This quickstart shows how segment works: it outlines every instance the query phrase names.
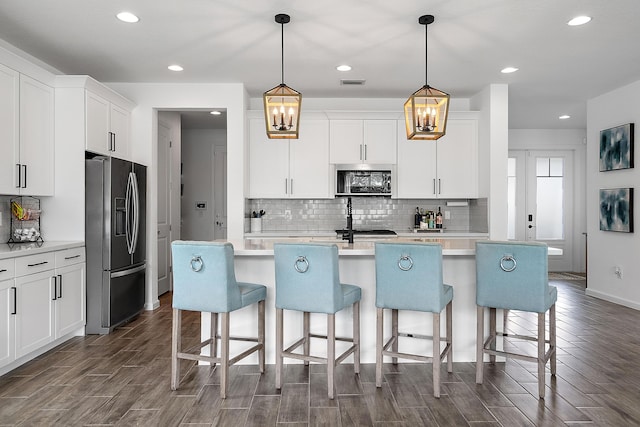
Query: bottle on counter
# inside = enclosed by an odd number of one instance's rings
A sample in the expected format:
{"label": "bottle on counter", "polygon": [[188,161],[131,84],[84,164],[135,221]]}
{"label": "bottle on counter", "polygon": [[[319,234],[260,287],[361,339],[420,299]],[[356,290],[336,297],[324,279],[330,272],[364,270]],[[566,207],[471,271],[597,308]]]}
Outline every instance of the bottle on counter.
{"label": "bottle on counter", "polygon": [[434,229],[435,227],[435,215],[433,211],[429,211],[428,214],[427,219],[428,217],[428,228],[430,229]]}
{"label": "bottle on counter", "polygon": [[436,215],[436,228],[438,229],[442,229],[443,227],[443,218],[440,207],[438,207],[438,211]]}
{"label": "bottle on counter", "polygon": [[422,217],[419,210],[419,207],[416,207],[416,212],[414,218],[414,226],[415,228],[419,228]]}

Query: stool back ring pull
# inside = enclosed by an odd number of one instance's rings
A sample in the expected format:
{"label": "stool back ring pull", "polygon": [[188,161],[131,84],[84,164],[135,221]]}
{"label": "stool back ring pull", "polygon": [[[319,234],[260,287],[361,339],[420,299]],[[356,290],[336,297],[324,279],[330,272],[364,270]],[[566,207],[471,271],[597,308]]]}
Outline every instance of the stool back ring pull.
{"label": "stool back ring pull", "polygon": [[[173,272],[173,317],[171,371],[171,390],[178,389],[180,381],[180,360],[205,361],[221,371],[220,396],[225,399],[227,395],[229,366],[257,351],[260,372],[264,372],[265,354],[264,337],[266,286],[236,281],[233,261],[234,255],[233,246],[229,243],[178,240],[171,243]],[[182,323],[182,314],[185,310],[211,313],[211,332],[209,338],[188,349],[183,350],[181,341]],[[257,337],[235,337],[230,335],[230,313],[254,303],[258,304]],[[231,359],[229,353],[229,340],[257,343]],[[209,347],[209,355],[201,354],[204,347]],[[222,317],[218,334],[218,316]],[[218,357],[218,341],[220,341],[220,354]]]}
{"label": "stool back ring pull", "polygon": [[[490,363],[495,363],[496,356],[538,362],[538,387],[539,397],[543,400],[545,393],[545,365],[549,360],[552,377],[556,374],[556,325],[555,304],[557,300],[557,288],[548,285],[548,248],[546,244],[537,242],[521,242],[477,241],[476,246],[476,288],[477,326],[476,383],[481,384],[483,380],[484,354],[488,354]],[[537,336],[513,334],[507,332],[507,314],[511,310],[537,313],[538,321]],[[514,351],[507,351],[503,345],[502,350],[498,349],[498,337],[517,340],[537,341],[538,350],[536,357]],[[505,316],[502,331],[498,331],[496,327],[497,308],[504,310]],[[485,338],[485,308],[489,308],[489,336]],[[549,340],[546,339],[546,314],[549,310]]]}
{"label": "stool back ring pull", "polygon": [[[283,361],[284,357],[302,360],[307,365],[311,362],[327,364],[328,397],[333,400],[335,394],[334,377],[335,367],[353,353],[355,374],[359,374],[360,354],[360,309],[361,287],[340,283],[339,276],[338,249],[336,245],[306,243],[302,244],[275,243],[274,250],[276,289],[276,389],[280,389],[282,385]],[[303,337],[285,349],[284,344],[284,310],[295,310],[303,313]],[[353,306],[353,334],[352,338],[335,336],[335,314],[350,306]],[[323,313],[327,315],[327,335],[310,333],[310,313]],[[310,338],[318,338],[326,340],[327,345],[326,358],[310,354]],[[336,341],[344,341],[352,343],[343,353],[336,357]],[[302,352],[296,351],[302,345]]]}
{"label": "stool back ring pull", "polygon": [[[398,358],[432,362],[434,397],[440,397],[440,363],[446,356],[448,372],[452,372],[452,310],[453,288],[443,283],[442,260],[442,246],[434,243],[375,243],[377,328],[376,349],[376,387],[382,387],[382,365],[384,356],[390,356],[394,365]],[[398,328],[398,310],[410,310],[432,313],[432,335],[428,336],[415,333],[399,333]],[[399,338],[433,339],[433,352],[430,356],[399,352]],[[390,309],[392,313],[391,330],[391,338],[384,344],[384,309]],[[440,326],[441,313],[446,307],[446,336],[441,337]],[[444,349],[441,349],[441,342],[445,343]]]}

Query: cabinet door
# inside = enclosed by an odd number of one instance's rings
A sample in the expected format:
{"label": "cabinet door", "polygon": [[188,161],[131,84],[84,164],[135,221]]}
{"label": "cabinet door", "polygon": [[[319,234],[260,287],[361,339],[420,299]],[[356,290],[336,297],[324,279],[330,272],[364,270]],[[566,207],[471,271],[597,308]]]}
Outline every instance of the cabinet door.
{"label": "cabinet door", "polygon": [[109,116],[110,104],[107,100],[88,91],[86,93],[86,150],[105,155],[110,155],[111,144]]}
{"label": "cabinet door", "polygon": [[363,120],[330,120],[330,163],[335,164],[347,164],[362,163],[364,156],[363,133]]}
{"label": "cabinet door", "polygon": [[54,122],[53,118],[54,106],[54,92],[52,88],[26,76],[20,75],[20,161],[22,172],[22,181],[21,194],[45,196],[52,196],[54,192]]}
{"label": "cabinet door", "polygon": [[114,104],[110,104],[110,132],[113,133],[111,151],[112,149],[112,155],[123,159],[128,160],[130,156],[130,139],[129,134],[130,130],[129,126],[130,122],[130,113]]}
{"label": "cabinet door", "polygon": [[372,164],[396,164],[396,155],[397,133],[396,120],[364,120],[363,126],[364,138],[364,149],[363,158],[364,162]]}
{"label": "cabinet door", "polygon": [[19,358],[45,345],[53,340],[54,334],[54,307],[53,300],[54,296],[53,287],[53,270],[47,271],[26,276],[18,277],[15,280],[17,292],[16,299],[16,313],[15,317],[16,327],[15,339],[16,343],[16,358]]}
{"label": "cabinet door", "polygon": [[56,269],[56,289],[55,312],[55,337],[56,339],[68,334],[85,325],[85,263],[81,263]]}
{"label": "cabinet door", "polygon": [[408,198],[427,199],[436,197],[437,171],[436,142],[427,140],[407,140],[405,129],[399,124],[398,128],[397,171],[397,198]]}
{"label": "cabinet door", "polygon": [[289,197],[290,188],[289,175],[289,140],[273,139],[267,138],[263,119],[250,119],[249,166],[249,192],[251,198],[284,198]]}
{"label": "cabinet door", "polygon": [[447,124],[446,135],[437,141],[438,173],[438,198],[476,198],[478,193],[478,148],[477,137],[478,133],[477,120],[473,119],[452,119]]}
{"label": "cabinet door", "polygon": [[307,120],[301,119],[300,130],[300,139],[289,141],[290,163],[290,177],[291,187],[290,196],[296,198],[333,198],[330,189],[329,144],[329,120]]}
{"label": "cabinet door", "polygon": [[18,185],[17,178],[17,166],[19,159],[19,73],[9,68],[0,65],[0,151],[3,155],[0,155],[0,194],[16,194]]}
{"label": "cabinet door", "polygon": [[12,314],[14,310],[14,296],[16,291],[14,285],[14,279],[8,280],[0,281],[0,368],[15,360],[15,315]]}

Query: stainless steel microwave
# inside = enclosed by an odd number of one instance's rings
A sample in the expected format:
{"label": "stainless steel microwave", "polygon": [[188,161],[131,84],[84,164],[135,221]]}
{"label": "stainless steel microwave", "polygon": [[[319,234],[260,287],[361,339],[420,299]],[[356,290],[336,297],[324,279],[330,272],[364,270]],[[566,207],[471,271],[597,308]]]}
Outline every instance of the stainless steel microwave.
{"label": "stainless steel microwave", "polygon": [[350,165],[336,165],[336,196],[392,196],[392,191],[395,172],[395,166],[391,165],[356,164]]}

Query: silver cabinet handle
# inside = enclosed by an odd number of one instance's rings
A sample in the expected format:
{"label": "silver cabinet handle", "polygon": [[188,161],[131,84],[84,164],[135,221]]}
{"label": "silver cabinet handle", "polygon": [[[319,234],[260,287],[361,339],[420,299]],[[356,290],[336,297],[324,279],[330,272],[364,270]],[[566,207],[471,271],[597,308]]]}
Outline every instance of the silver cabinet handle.
{"label": "silver cabinet handle", "polygon": [[433,182],[433,194],[436,194],[436,180],[434,177]]}
{"label": "silver cabinet handle", "polygon": [[364,160],[367,160],[367,144],[364,144]]}
{"label": "silver cabinet handle", "polygon": [[51,277],[52,281],[53,291],[53,296],[52,300],[54,301],[57,300],[57,276],[53,276]]}
{"label": "silver cabinet handle", "polygon": [[288,180],[289,179],[285,178],[285,194],[288,194]]}
{"label": "silver cabinet handle", "polygon": [[22,179],[21,176],[21,166],[18,162],[18,164],[16,164],[17,174],[17,181],[16,188],[20,188]]}
{"label": "silver cabinet handle", "polygon": [[22,165],[24,169],[24,186],[23,184],[22,188],[27,188],[27,165]]}
{"label": "silver cabinet handle", "polygon": [[57,296],[57,298],[62,298],[62,285],[63,287],[62,275],[58,275],[58,286],[59,292]]}
{"label": "silver cabinet handle", "polygon": [[438,194],[441,194],[441,179],[438,179]]}
{"label": "silver cabinet handle", "polygon": [[360,144],[360,157],[359,157],[362,162],[363,159],[363,144]]}
{"label": "silver cabinet handle", "polygon": [[290,181],[290,194],[293,195],[293,178],[291,178]]}

